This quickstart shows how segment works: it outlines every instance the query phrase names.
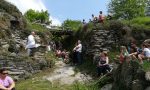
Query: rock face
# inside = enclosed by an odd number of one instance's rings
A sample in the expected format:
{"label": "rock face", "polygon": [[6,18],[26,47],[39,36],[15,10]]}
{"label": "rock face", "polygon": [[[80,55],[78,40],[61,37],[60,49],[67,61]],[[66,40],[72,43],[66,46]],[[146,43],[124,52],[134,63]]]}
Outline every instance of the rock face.
{"label": "rock face", "polygon": [[110,47],[114,45],[112,44],[115,44],[114,38],[113,37],[111,31],[105,30],[93,30],[90,32],[91,34],[88,40],[89,41],[84,41],[87,42],[89,42],[85,44],[87,48],[86,53],[88,54],[92,54],[90,55],[94,54],[97,54],[101,51],[103,50],[108,51],[113,47]]}
{"label": "rock face", "polygon": [[14,79],[20,80],[18,79],[24,79],[28,78],[33,74],[39,72],[45,68],[53,67],[52,66],[51,67],[52,63],[51,61],[53,60],[47,60],[45,56],[45,53],[43,52],[44,50],[41,51],[40,48],[40,46],[37,50],[37,52],[35,54],[34,60],[33,60],[29,57],[28,57],[26,53],[21,53],[15,54],[17,53],[3,52],[1,50],[0,57],[0,68],[6,68],[9,72],[10,75],[14,77]]}
{"label": "rock face", "polygon": [[119,65],[117,69],[115,71],[113,75],[114,80],[112,88],[112,90],[146,90],[144,89],[148,90],[146,88],[150,87],[150,81],[146,80],[145,75],[144,69],[143,71],[141,67],[136,61],[131,61],[129,62],[124,62],[123,64]]}
{"label": "rock face", "polygon": [[0,25],[0,29],[7,29],[17,27],[21,29],[24,29],[26,25],[26,22],[21,13],[16,7],[16,6],[13,5],[9,3],[4,0],[0,0],[0,22],[1,20]]}
{"label": "rock face", "polygon": [[[20,79],[25,79],[27,78],[34,73],[36,73],[42,70],[47,67],[51,67],[51,61],[48,61],[45,55],[46,55],[45,50],[46,52],[46,47],[39,47],[36,52],[35,55],[34,59],[32,59],[29,57],[28,57],[26,52],[25,47],[27,41],[27,37],[30,33],[29,30],[26,30],[26,22],[23,17],[20,11],[13,5],[9,3],[4,0],[0,0],[0,68],[5,68],[9,70],[9,74],[10,74],[15,77],[13,78]],[[40,41],[39,37],[38,40],[36,39],[38,41],[40,42]],[[38,37],[41,35],[37,36],[35,37]],[[45,37],[47,34],[45,35],[44,33]]]}

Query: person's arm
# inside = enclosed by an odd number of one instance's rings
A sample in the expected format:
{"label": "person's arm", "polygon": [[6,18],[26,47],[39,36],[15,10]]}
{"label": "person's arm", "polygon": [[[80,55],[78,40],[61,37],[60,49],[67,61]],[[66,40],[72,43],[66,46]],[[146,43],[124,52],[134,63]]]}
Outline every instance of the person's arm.
{"label": "person's arm", "polygon": [[78,44],[75,48],[74,46],[73,52],[74,51],[80,47]]}
{"label": "person's arm", "polygon": [[109,59],[110,58],[106,57],[106,63],[102,65],[108,65],[109,63]]}
{"label": "person's arm", "polygon": [[16,83],[12,82],[9,87],[8,90],[13,90],[11,89],[15,87],[15,84]]}
{"label": "person's arm", "polygon": [[0,89],[5,90],[9,90],[7,88],[0,84]]}
{"label": "person's arm", "polygon": [[99,60],[98,65],[98,67],[103,65],[101,63]]}
{"label": "person's arm", "polygon": [[81,46],[78,45],[74,48],[77,49]]}

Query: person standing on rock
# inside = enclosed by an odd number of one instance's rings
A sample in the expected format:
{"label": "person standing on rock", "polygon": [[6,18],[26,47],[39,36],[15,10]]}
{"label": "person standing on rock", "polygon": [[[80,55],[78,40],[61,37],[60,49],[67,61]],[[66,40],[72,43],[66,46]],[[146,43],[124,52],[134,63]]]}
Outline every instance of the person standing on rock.
{"label": "person standing on rock", "polygon": [[27,51],[29,56],[34,56],[35,51],[36,47],[35,38],[35,32],[31,32],[31,33],[28,37],[27,42],[27,46],[26,47],[28,51]]}
{"label": "person standing on rock", "polygon": [[77,52],[76,53],[76,58],[79,65],[83,64],[82,63],[82,45],[80,40],[78,40],[77,44],[74,48],[73,51]]}
{"label": "person standing on rock", "polygon": [[15,83],[12,78],[8,76],[8,71],[7,73],[6,69],[2,68],[4,69],[0,69],[0,90],[15,90]]}

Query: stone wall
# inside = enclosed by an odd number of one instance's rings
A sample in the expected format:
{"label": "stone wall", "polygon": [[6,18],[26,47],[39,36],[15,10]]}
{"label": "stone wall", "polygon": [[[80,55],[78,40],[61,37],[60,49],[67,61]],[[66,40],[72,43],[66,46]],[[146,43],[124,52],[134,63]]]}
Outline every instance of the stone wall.
{"label": "stone wall", "polygon": [[92,56],[92,57],[98,54],[102,51],[104,50],[105,51],[109,51],[113,48],[112,47],[116,45],[116,41],[118,40],[115,39],[113,33],[114,35],[113,29],[112,31],[110,30],[111,31],[107,30],[92,30],[90,33],[89,31],[90,35],[89,34],[86,36],[84,36],[89,38],[86,38],[83,42],[83,46],[87,47],[86,48],[86,52],[85,50],[86,55]]}
{"label": "stone wall", "polygon": [[10,72],[8,73],[15,78],[13,79],[17,79],[16,80],[29,78],[32,74],[39,72],[45,68],[49,68],[52,67],[53,63],[53,61],[52,60],[48,60],[45,55],[46,53],[44,49],[46,48],[44,47],[40,47],[36,49],[38,51],[35,54],[34,58],[32,58],[28,57],[27,53],[25,52],[20,52],[17,54],[13,52],[13,53],[5,51],[1,51],[0,56],[0,68],[5,68]]}

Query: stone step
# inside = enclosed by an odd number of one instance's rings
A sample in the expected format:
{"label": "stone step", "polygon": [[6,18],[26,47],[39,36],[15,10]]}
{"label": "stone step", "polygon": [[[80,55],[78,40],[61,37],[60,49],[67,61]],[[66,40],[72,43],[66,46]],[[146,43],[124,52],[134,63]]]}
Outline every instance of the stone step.
{"label": "stone step", "polygon": [[13,72],[9,71],[8,73],[11,75],[20,75],[25,73],[23,72]]}

